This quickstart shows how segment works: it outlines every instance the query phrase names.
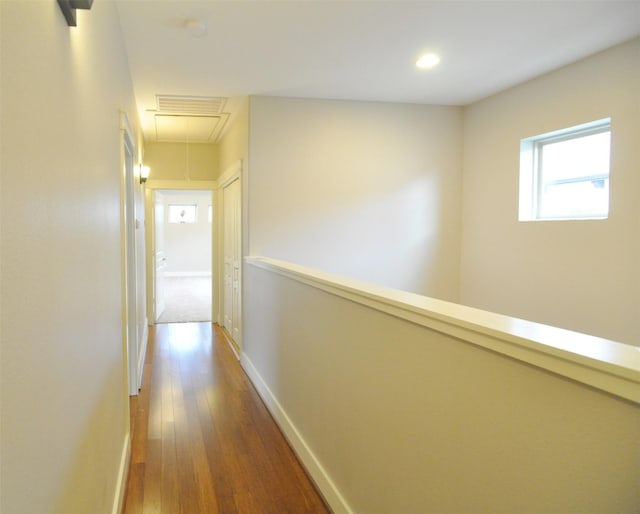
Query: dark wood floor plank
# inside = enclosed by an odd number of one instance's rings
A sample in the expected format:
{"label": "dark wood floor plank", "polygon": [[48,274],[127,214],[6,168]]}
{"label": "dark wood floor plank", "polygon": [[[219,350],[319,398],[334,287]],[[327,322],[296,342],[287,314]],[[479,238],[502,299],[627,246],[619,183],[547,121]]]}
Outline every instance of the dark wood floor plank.
{"label": "dark wood floor plank", "polygon": [[[142,510],[143,514],[157,514],[161,512],[161,493],[160,495],[162,477],[161,473],[162,453],[162,442],[159,438],[155,440],[149,441],[147,449],[147,459],[144,470],[143,489],[143,506]],[[135,475],[134,470],[130,470],[129,484]],[[130,514],[126,509],[125,514]]]}
{"label": "dark wood floor plank", "polygon": [[124,512],[131,514],[143,514],[144,484],[144,463],[131,463],[130,478],[127,485],[127,492],[124,504]]}
{"label": "dark wood floor plank", "polygon": [[133,415],[132,456],[123,514],[325,514],[329,512],[265,406],[241,368],[222,331],[210,323],[157,324],[151,330],[142,388],[137,399],[131,402]]}
{"label": "dark wood floor plank", "polygon": [[[136,432],[133,437],[134,445],[143,445],[144,460],[145,464],[143,486],[143,514],[156,514],[161,512],[161,499],[160,492],[161,488],[162,442],[161,390],[162,386],[161,365],[161,359],[154,359],[155,355],[156,341],[155,332],[151,330],[148,344],[143,384],[149,383],[149,389],[146,393],[145,400],[146,410],[142,409],[143,405],[141,401],[137,414],[139,418],[136,422]],[[129,477],[130,482],[133,474],[133,469]],[[132,452],[137,450],[132,448]],[[126,509],[124,512],[129,513]]]}

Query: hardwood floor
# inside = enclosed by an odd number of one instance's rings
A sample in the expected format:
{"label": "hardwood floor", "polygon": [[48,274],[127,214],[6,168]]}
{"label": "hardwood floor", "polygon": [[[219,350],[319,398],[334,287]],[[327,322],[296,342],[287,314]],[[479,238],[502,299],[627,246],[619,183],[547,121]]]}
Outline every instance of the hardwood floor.
{"label": "hardwood floor", "polygon": [[281,514],[326,513],[330,512],[321,499],[240,366],[219,328],[209,323],[157,324],[151,331],[144,372],[142,389],[137,399],[131,402],[135,412],[131,462],[123,514]]}

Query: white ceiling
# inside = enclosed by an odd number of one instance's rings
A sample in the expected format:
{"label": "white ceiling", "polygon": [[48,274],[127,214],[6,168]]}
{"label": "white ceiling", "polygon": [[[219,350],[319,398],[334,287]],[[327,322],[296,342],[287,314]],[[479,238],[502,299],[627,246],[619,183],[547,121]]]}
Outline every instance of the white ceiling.
{"label": "white ceiling", "polygon": [[[210,96],[228,98],[222,111],[235,115],[241,97],[248,95],[268,95],[415,103],[465,105],[624,41],[640,35],[640,1],[521,1],[397,1],[300,0],[296,1],[142,0],[117,0],[138,108],[146,140],[156,140],[156,125],[153,110],[157,108],[156,95]],[[439,53],[442,62],[432,70],[417,70],[413,63],[425,50]],[[190,19],[204,22],[207,33],[202,37],[193,37],[186,26]]]}

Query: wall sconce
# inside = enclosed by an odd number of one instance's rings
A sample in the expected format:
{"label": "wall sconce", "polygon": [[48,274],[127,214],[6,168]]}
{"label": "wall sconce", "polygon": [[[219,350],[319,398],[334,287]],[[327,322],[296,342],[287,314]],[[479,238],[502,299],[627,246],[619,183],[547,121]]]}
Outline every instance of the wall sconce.
{"label": "wall sconce", "polygon": [[91,9],[94,0],[58,0],[59,6],[67,22],[68,26],[77,26],[76,9],[84,9],[88,10]]}
{"label": "wall sconce", "polygon": [[140,184],[144,184],[147,180],[150,174],[150,168],[149,166],[139,165],[138,168],[139,168],[139,172]]}

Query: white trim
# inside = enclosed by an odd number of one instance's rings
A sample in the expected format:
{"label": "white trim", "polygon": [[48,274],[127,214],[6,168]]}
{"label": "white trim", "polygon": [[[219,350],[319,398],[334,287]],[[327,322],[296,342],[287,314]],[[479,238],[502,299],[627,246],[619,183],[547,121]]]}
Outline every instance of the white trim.
{"label": "white trim", "polygon": [[116,486],[111,510],[112,514],[120,514],[122,510],[125,493],[129,467],[131,457],[130,434],[127,432],[124,442],[120,462]]}
{"label": "white trim", "polygon": [[233,352],[236,359],[236,360],[240,361],[241,360],[241,356],[239,355],[237,350],[232,340],[227,331],[224,327],[220,325],[220,330],[232,352]]}
{"label": "white trim", "polygon": [[352,510],[322,465],[307,444],[298,430],[247,355],[242,353],[240,361],[244,369],[287,440],[309,474],[334,514],[353,514]]}
{"label": "white trim", "polygon": [[240,177],[242,170],[242,160],[238,160],[230,166],[225,171],[217,181],[217,188],[223,189],[236,179]]}
{"label": "white trim", "polygon": [[149,334],[149,329],[148,318],[145,317],[144,323],[144,327],[142,339],[139,343],[141,348],[139,354],[137,366],[137,375],[138,381],[136,394],[141,389],[142,385],[143,373],[144,369],[144,365],[146,358],[147,347]]}
{"label": "white trim", "polygon": [[174,277],[174,278],[181,277],[201,277],[205,278],[212,277],[212,272],[200,271],[190,272],[186,272],[176,271],[174,272],[165,272],[164,274],[165,278],[169,278]]}
{"label": "white trim", "polygon": [[391,315],[559,374],[640,404],[640,348],[630,345],[572,331],[510,317],[428,297],[374,285],[285,262],[262,257],[246,257],[246,264],[263,269]]}
{"label": "white trim", "polygon": [[130,124],[128,116],[126,111],[120,109],[120,129],[126,133],[129,138],[131,143],[135,151],[135,146],[133,134],[134,134]]}

